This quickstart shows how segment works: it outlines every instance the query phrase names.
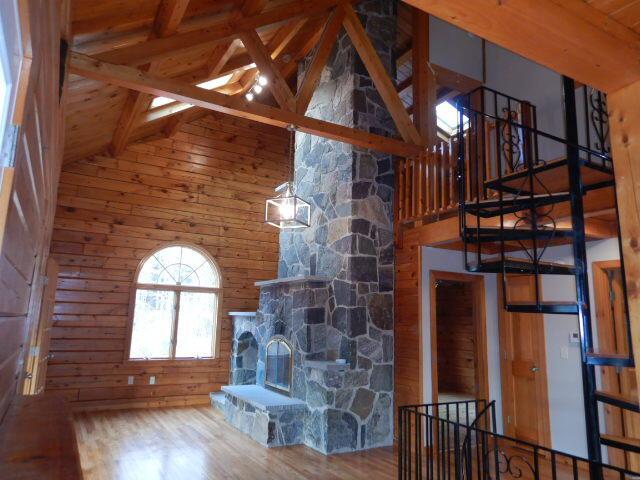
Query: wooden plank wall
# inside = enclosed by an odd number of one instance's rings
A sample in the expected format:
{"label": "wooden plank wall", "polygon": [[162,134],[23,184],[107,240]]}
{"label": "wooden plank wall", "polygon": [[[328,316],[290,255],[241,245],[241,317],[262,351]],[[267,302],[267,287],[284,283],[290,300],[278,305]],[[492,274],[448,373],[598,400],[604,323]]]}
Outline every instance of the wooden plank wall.
{"label": "wooden plank wall", "polygon": [[[253,282],[277,277],[278,231],[264,223],[264,202],[285,179],[287,172],[288,138],[285,130],[215,113],[181,127],[172,138],[158,138],[130,145],[118,158],[95,156],[64,165],[61,177],[51,252],[60,265],[51,347],[52,358],[48,367],[47,390],[62,392],[77,409],[166,406],[207,403],[209,393],[228,383],[231,328],[228,311],[257,309],[259,293]],[[132,281],[140,260],[151,251],[166,243],[182,241],[204,246],[217,261],[223,276],[223,325],[220,357],[215,360],[126,362],[126,329],[129,319]],[[156,385],[149,385],[150,374],[156,375]],[[128,375],[134,376],[134,386],[127,385]]]}
{"label": "wooden plank wall", "polygon": [[21,25],[25,34],[30,35],[32,58],[22,115],[14,120],[21,125],[18,135],[14,160],[15,174],[7,217],[5,234],[0,253],[0,420],[22,382],[22,369],[28,349],[28,336],[37,322],[55,203],[55,193],[60,167],[61,129],[59,99],[59,2],[42,2],[34,0],[20,3],[25,25]]}
{"label": "wooden plank wall", "polygon": [[396,270],[394,299],[395,305],[394,344],[395,357],[394,374],[395,406],[420,404],[423,400],[423,387],[421,329],[421,259],[419,238],[415,234],[418,230],[414,229],[407,232],[400,229],[399,236],[395,251]]}
{"label": "wooden plank wall", "polygon": [[475,398],[476,394],[476,370],[475,366],[476,350],[476,328],[474,320],[473,285],[469,283],[449,283],[445,282],[437,287],[436,292],[437,336],[438,393],[456,393],[469,395]]}

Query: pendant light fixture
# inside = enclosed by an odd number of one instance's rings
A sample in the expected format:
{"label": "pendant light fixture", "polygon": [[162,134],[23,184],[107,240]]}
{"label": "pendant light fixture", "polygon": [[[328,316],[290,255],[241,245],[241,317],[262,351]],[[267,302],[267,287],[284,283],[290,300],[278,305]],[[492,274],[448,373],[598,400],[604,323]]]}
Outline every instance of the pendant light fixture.
{"label": "pendant light fixture", "polygon": [[290,144],[288,174],[288,181],[275,189],[278,196],[266,200],[265,218],[265,222],[281,229],[293,229],[309,227],[310,223],[310,204],[299,197],[295,193],[295,188],[293,180],[294,164],[295,132],[295,126],[290,125],[286,128],[290,131]]}

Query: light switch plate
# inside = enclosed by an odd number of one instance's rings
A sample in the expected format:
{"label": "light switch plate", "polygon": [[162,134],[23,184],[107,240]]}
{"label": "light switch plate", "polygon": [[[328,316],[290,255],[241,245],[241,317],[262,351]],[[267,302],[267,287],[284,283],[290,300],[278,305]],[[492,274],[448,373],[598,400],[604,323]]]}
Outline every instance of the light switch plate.
{"label": "light switch plate", "polygon": [[134,378],[131,374],[129,377],[128,375],[127,384],[129,385],[133,385],[134,383]]}
{"label": "light switch plate", "polygon": [[156,377],[152,375],[152,376],[149,377],[149,384],[151,385],[155,385],[156,381]]}

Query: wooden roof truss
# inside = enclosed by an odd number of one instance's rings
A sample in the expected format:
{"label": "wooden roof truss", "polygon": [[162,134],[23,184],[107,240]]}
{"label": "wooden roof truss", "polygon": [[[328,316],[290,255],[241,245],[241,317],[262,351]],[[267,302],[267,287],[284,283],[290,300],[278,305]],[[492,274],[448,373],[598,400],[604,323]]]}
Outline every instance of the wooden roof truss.
{"label": "wooden roof truss", "polygon": [[[402,156],[412,156],[420,152],[425,141],[414,124],[399,95],[396,86],[387,73],[350,2],[343,0],[288,0],[267,8],[268,0],[244,0],[235,8],[220,14],[194,29],[180,28],[190,0],[161,0],[150,32],[145,40],[114,49],[93,53],[88,47],[75,49],[70,56],[70,73],[130,89],[113,135],[110,147],[112,154],[119,155],[133,138],[132,132],[141,125],[165,118],[164,134],[170,135],[177,131],[181,123],[201,116],[212,110],[281,127],[294,125],[301,131]],[[393,119],[402,140],[376,135],[304,116],[323,69],[342,28],[347,32]],[[205,48],[209,56],[205,66],[195,70],[168,76],[163,75],[163,62],[198,48]],[[278,106],[248,101],[244,95],[254,84],[258,72],[269,79],[267,87]],[[316,47],[308,70],[297,92],[293,92],[288,78],[298,71],[296,64]],[[196,86],[201,82],[226,76],[228,81],[213,91]],[[175,101],[158,108],[149,108],[154,96],[166,97]],[[238,54],[243,47],[247,52]]]}

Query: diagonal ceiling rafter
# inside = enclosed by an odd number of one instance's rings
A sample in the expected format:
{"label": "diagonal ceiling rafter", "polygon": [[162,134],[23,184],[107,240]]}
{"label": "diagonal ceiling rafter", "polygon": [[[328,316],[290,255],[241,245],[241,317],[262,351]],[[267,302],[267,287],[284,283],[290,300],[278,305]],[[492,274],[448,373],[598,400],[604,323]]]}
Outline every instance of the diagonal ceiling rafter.
{"label": "diagonal ceiling rafter", "polygon": [[[318,42],[326,21],[323,17],[315,20],[309,19],[305,27],[307,31],[301,35],[297,35],[291,38],[284,32],[278,32],[269,43],[269,48],[273,49],[271,56],[277,61],[284,60],[283,55],[287,52],[292,53],[290,48],[285,49],[284,41],[292,41],[296,47],[294,55],[289,55],[289,59],[281,68],[283,76],[287,79],[297,71],[298,62],[308,54]],[[149,122],[169,117],[169,121],[164,129],[166,136],[173,136],[179,127],[180,123],[189,122],[200,118],[208,113],[208,109],[187,106],[177,103],[155,109],[146,113],[145,120]],[[249,63],[232,71],[245,70],[255,76],[257,72],[257,68],[251,68],[251,64]],[[251,62],[247,55],[245,62]],[[282,42],[278,43],[278,38],[282,38]],[[290,23],[290,29],[295,26]],[[281,31],[285,30],[286,26],[281,28]],[[223,72],[224,76],[229,72]]]}
{"label": "diagonal ceiling rafter", "polygon": [[382,98],[400,134],[405,141],[418,145],[424,142],[406,111],[393,83],[352,6],[346,4],[341,6],[345,14],[343,25],[371,78],[378,92]]}
{"label": "diagonal ceiling rafter", "polygon": [[423,150],[420,146],[320,120],[303,116],[297,113],[257,103],[248,102],[243,97],[233,97],[151,74],[126,66],[110,64],[72,51],[70,58],[70,71],[75,74],[100,81],[158,96],[164,96],[181,102],[283,128],[292,124],[302,132],[348,143],[365,148],[369,148],[401,156],[414,156]]}
{"label": "diagonal ceiling rafter", "polygon": [[[138,120],[140,113],[148,109],[151,102],[151,97],[136,91],[131,91],[128,95],[119,120],[114,132],[110,148],[112,154],[116,156],[122,153],[128,143],[131,133],[134,129]],[[158,8],[155,19],[153,30],[150,37],[165,37],[173,34],[184,15],[190,0],[162,0]],[[161,62],[151,62],[146,69],[148,72],[155,72]]]}

